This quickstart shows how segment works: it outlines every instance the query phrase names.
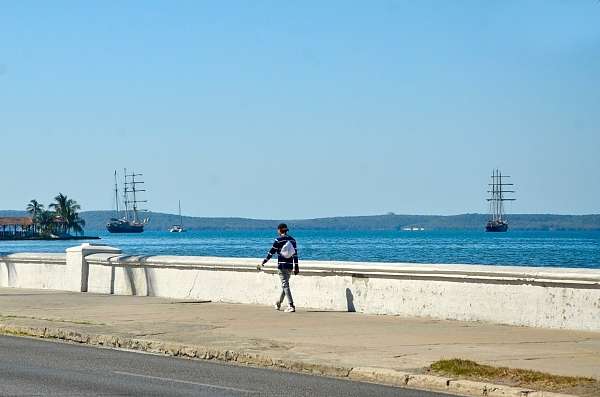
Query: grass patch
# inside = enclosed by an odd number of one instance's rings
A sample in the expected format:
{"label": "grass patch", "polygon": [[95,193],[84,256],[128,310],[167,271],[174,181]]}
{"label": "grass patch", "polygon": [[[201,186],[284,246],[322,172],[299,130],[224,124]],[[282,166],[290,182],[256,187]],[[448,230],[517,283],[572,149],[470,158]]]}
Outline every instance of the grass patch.
{"label": "grass patch", "polygon": [[446,359],[435,362],[429,366],[429,371],[442,375],[475,380],[482,380],[486,381],[530,388],[539,390],[550,391],[572,392],[579,395],[588,396],[600,395],[600,383],[592,378],[555,375],[533,370],[511,368],[507,367],[496,367],[487,365],[479,364],[473,361],[455,358],[456,359]]}

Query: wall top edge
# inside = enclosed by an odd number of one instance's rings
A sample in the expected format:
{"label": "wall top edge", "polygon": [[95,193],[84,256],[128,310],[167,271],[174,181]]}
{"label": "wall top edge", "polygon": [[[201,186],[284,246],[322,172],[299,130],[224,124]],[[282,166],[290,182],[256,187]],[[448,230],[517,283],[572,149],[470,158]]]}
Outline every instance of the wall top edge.
{"label": "wall top edge", "polygon": [[46,259],[56,261],[56,260],[61,261],[66,261],[66,253],[10,253],[8,254],[0,253],[0,261],[5,260],[15,260],[19,261],[30,260],[35,260],[37,261]]}

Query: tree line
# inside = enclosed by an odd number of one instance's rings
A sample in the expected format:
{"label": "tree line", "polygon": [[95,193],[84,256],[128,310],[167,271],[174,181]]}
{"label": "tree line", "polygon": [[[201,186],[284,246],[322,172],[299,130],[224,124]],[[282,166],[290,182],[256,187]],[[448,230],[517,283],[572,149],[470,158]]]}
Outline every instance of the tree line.
{"label": "tree line", "polygon": [[67,234],[72,231],[77,234],[83,234],[83,229],[85,225],[85,220],[81,218],[79,212],[81,208],[77,201],[69,198],[61,192],[54,197],[54,201],[46,208],[37,199],[31,199],[25,210],[31,215],[33,223],[34,233],[47,236],[54,234]]}

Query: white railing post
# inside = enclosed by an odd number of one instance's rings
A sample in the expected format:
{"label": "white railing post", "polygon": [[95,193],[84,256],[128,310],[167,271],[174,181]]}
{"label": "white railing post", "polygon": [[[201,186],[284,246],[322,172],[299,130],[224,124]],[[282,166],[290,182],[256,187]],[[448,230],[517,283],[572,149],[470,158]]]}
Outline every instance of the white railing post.
{"label": "white railing post", "polygon": [[88,243],[84,243],[79,246],[68,248],[66,251],[66,263],[67,269],[65,283],[65,289],[69,291],[82,292],[87,292],[88,288],[88,282],[89,266],[85,258],[88,255],[99,253],[109,253],[117,255],[123,253],[120,249],[104,245],[96,245]]}

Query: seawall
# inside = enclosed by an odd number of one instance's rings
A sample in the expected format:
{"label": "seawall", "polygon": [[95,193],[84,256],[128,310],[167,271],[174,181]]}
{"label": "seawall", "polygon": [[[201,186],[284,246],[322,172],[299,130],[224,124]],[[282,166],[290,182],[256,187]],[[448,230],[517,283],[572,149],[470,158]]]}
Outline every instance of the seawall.
{"label": "seawall", "polygon": [[[600,270],[587,269],[461,265],[389,264],[320,261],[301,261],[301,275],[292,278],[291,283],[297,307],[329,310],[468,321],[482,321],[532,327],[600,331]],[[84,244],[67,250],[66,254],[41,254],[23,253],[0,256],[0,286],[23,288],[50,289],[107,294],[152,296],[222,302],[271,305],[279,292],[279,280],[274,267],[268,267],[262,273],[255,270],[260,259],[175,256],[125,256],[117,248]]]}

